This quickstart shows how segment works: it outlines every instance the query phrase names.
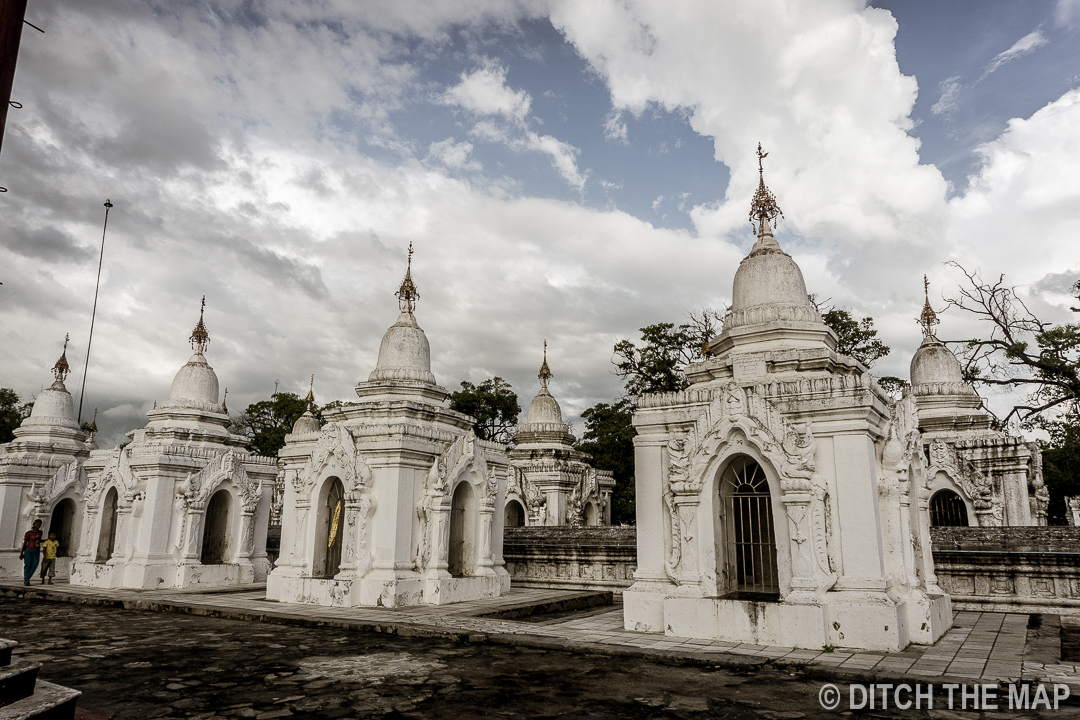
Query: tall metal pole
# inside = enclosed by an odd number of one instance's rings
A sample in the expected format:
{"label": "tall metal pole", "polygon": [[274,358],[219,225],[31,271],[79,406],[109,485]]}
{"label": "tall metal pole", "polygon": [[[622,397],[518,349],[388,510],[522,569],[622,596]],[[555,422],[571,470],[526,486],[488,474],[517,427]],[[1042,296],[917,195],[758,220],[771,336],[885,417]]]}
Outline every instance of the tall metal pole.
{"label": "tall metal pole", "polygon": [[0,0],[0,146],[2,143],[16,66],[27,0]]}
{"label": "tall metal pole", "polygon": [[103,230],[101,248],[99,259],[99,263],[90,330],[82,380],[82,386],[80,392],[80,398],[77,423],[81,426],[81,414],[85,392],[86,378],[96,314],[96,308],[100,283],[100,277],[102,265],[106,231],[109,211],[113,206],[108,198],[104,204],[106,210]]}

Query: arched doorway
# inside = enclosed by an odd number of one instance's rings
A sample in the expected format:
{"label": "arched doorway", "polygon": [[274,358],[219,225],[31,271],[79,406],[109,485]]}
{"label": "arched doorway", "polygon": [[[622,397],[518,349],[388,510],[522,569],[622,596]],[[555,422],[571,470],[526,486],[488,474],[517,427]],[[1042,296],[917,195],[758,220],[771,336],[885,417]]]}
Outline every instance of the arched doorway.
{"label": "arched doorway", "polygon": [[448,572],[455,577],[461,577],[472,573],[474,564],[473,555],[474,546],[473,541],[474,532],[473,523],[473,491],[469,482],[460,482],[454,493],[451,508],[448,556]]}
{"label": "arched doorway", "polygon": [[205,511],[202,543],[201,562],[208,565],[213,564],[222,564],[227,562],[229,543],[229,514],[231,503],[231,496],[228,490],[220,489],[211,498]]}
{"label": "arched doorway", "polygon": [[589,501],[585,507],[584,517],[586,526],[598,526],[598,516],[596,504]]}
{"label": "arched doorway", "polygon": [[930,521],[931,526],[965,526],[969,525],[966,505],[961,497],[951,490],[943,489],[935,493],[931,498],[929,503]]}
{"label": "arched doorway", "polygon": [[65,498],[54,507],[48,527],[48,533],[56,533],[58,544],[57,557],[66,557],[74,555],[73,543],[75,536],[74,529],[76,508],[73,499]]}
{"label": "arched doorway", "polygon": [[729,589],[740,595],[752,598],[776,598],[779,594],[779,582],[771,498],[768,483],[762,468],[750,458],[744,456],[733,459],[721,476],[720,491],[722,513],[721,524],[724,542],[725,573]]}
{"label": "arched doorway", "polygon": [[319,521],[314,560],[314,572],[316,577],[332,578],[338,574],[340,567],[343,541],[344,503],[344,490],[342,482],[337,478],[332,478],[326,490],[325,499],[319,509]]}
{"label": "arched doorway", "polygon": [[505,504],[504,527],[525,527],[525,512],[521,503],[516,500],[512,499]]}
{"label": "arched doorway", "polygon": [[104,562],[110,559],[113,555],[115,548],[118,507],[118,493],[116,487],[111,487],[108,492],[102,506],[101,521],[96,558],[96,562]]}

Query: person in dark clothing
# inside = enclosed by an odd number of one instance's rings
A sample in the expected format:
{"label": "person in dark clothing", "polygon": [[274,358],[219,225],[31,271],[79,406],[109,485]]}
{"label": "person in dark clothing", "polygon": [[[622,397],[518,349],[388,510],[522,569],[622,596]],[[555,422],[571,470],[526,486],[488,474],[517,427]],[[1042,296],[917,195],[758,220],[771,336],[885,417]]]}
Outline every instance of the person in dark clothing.
{"label": "person in dark clothing", "polygon": [[24,585],[30,585],[30,581],[38,565],[40,557],[40,550],[43,534],[41,528],[43,522],[39,519],[34,521],[31,529],[24,534],[24,538],[19,557],[24,561]]}

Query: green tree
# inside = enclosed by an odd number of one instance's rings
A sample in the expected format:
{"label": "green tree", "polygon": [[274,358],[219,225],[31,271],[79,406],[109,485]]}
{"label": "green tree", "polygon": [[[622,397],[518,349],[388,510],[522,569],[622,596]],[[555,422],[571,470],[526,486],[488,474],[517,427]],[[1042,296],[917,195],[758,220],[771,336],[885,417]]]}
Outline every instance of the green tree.
{"label": "green tree", "polygon": [[[853,357],[869,369],[880,359],[888,355],[891,349],[878,338],[873,318],[868,316],[858,321],[848,309],[827,308],[822,311],[823,322],[834,331],[838,337],[837,352]],[[876,378],[881,387],[892,396],[898,397],[909,382],[894,376],[882,376]],[[811,302],[815,302],[811,295]]]}
{"label": "green tree", "polygon": [[[1053,324],[1041,320],[1031,312],[1013,287],[1005,285],[1003,274],[993,283],[983,281],[978,271],[969,272],[957,263],[948,263],[965,274],[966,283],[960,287],[958,297],[945,299],[948,304],[974,316],[983,322],[987,332],[985,336],[952,342],[959,346],[965,377],[975,383],[1015,388],[1028,393],[1023,402],[1013,407],[1005,419],[1006,424],[1015,418],[1023,425],[1041,424],[1042,418],[1077,417],[1080,412],[1080,323]],[[1080,302],[1080,279],[1071,285],[1071,292]],[[1071,307],[1072,312],[1080,313],[1080,307]]]}
{"label": "green tree", "polygon": [[627,339],[621,339],[614,345],[612,361],[616,368],[616,374],[624,379],[625,390],[631,397],[645,393],[679,391],[689,384],[681,368],[688,364],[705,358],[707,344],[719,330],[723,313],[710,308],[705,308],[699,311],[688,313],[689,322],[677,326],[673,323],[658,323],[641,328],[641,347]]}
{"label": "green tree", "polygon": [[1041,442],[1044,482],[1050,494],[1050,502],[1048,510],[1048,523],[1055,525],[1068,525],[1068,510],[1065,497],[1080,495],[1080,414],[1074,411],[1052,421],[1044,421],[1041,425],[1049,434],[1049,440]]}
{"label": "green tree", "polygon": [[249,450],[263,456],[276,457],[285,443],[285,436],[290,433],[295,422],[307,409],[306,401],[294,393],[279,392],[273,394],[270,399],[251,404],[237,417],[233,419],[234,431],[247,435],[250,439],[248,446]]}
{"label": "green tree", "polygon": [[467,380],[461,383],[461,390],[451,394],[450,408],[475,418],[474,430],[478,438],[509,444],[513,436],[521,409],[517,396],[510,385],[498,376],[475,385]]}
{"label": "green tree", "polygon": [[32,408],[32,401],[22,402],[17,393],[12,388],[0,388],[0,443],[9,442],[14,439],[14,431],[29,414]]}
{"label": "green tree", "polygon": [[865,317],[857,321],[849,310],[832,308],[822,314],[822,320],[838,335],[837,351],[854,358],[868,368],[872,367],[877,360],[889,354],[890,348],[878,339],[873,317]]}
{"label": "green tree", "polygon": [[636,433],[631,423],[634,403],[629,399],[624,398],[612,403],[599,403],[581,413],[586,428],[583,437],[576,445],[578,449],[592,455],[594,468],[612,471],[616,482],[612,500],[612,524],[635,524],[636,520],[634,485],[634,450],[633,439]]}

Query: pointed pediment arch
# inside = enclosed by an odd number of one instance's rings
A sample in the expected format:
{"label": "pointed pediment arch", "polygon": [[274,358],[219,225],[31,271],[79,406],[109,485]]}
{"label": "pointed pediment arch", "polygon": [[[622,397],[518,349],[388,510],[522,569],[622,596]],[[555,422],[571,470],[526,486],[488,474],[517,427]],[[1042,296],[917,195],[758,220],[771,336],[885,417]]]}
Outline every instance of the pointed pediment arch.
{"label": "pointed pediment arch", "polygon": [[810,489],[816,466],[816,443],[809,425],[788,423],[768,401],[751,390],[731,382],[717,391],[686,436],[669,440],[668,481],[672,491],[678,494],[699,493],[718,468],[717,464],[731,438],[740,436],[770,462],[780,477],[782,490],[804,491]]}

